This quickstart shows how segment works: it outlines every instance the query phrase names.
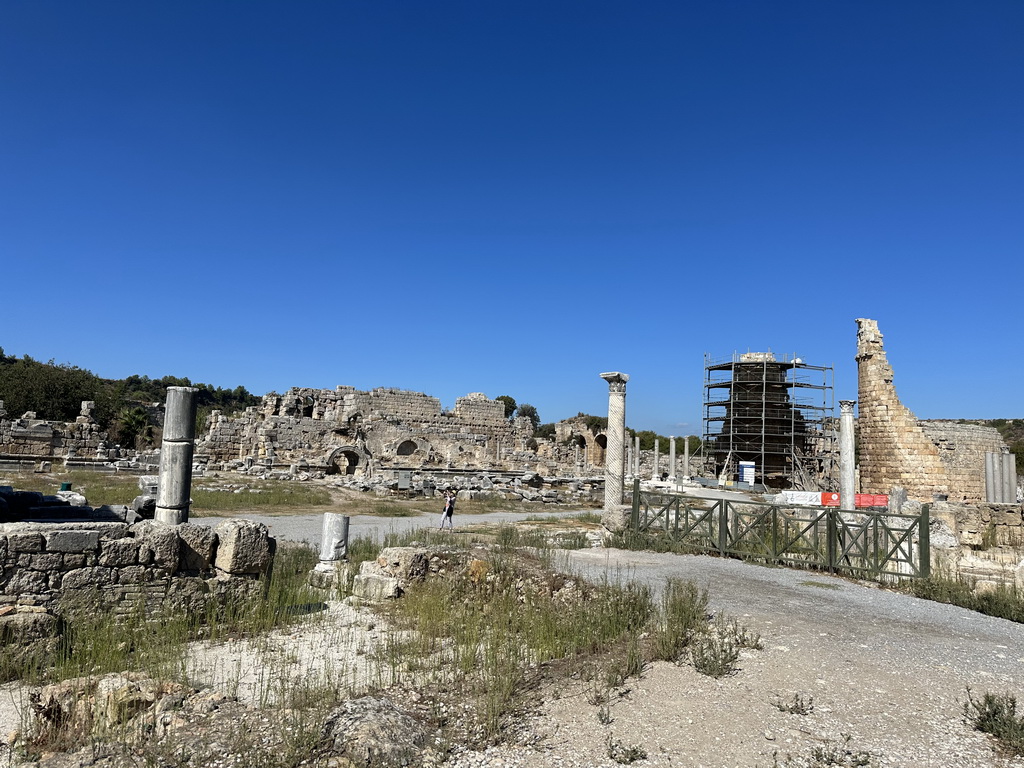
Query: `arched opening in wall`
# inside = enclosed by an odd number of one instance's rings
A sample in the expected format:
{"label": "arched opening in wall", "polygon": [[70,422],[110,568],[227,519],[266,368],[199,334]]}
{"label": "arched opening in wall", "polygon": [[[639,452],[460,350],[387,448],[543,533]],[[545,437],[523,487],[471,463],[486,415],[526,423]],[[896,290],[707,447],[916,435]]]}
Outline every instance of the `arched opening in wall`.
{"label": "arched opening in wall", "polygon": [[396,449],[396,455],[401,456],[410,456],[417,450],[418,446],[416,442],[412,440],[405,440],[398,445]]}
{"label": "arched opening in wall", "polygon": [[308,396],[302,401],[301,416],[305,418],[313,418],[314,402],[312,397]]}
{"label": "arched opening in wall", "polygon": [[592,454],[589,459],[589,463],[594,466],[604,466],[606,460],[607,438],[606,434],[598,434],[594,440]]}
{"label": "arched opening in wall", "polygon": [[586,446],[586,440],[582,435],[576,434],[571,439],[569,444],[577,446],[581,449],[584,449]]}
{"label": "arched opening in wall", "polygon": [[335,474],[354,475],[360,463],[360,456],[356,451],[348,450],[342,450],[336,452],[332,455],[330,463],[327,469],[327,474]]}

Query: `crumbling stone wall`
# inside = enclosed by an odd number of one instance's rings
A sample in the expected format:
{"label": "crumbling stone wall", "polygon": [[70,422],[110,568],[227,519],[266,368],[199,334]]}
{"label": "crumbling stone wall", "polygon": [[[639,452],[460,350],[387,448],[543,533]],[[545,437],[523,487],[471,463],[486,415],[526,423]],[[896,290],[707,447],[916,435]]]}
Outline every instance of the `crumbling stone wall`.
{"label": "crumbling stone wall", "polygon": [[8,523],[0,525],[0,636],[25,643],[41,639],[56,626],[56,617],[96,599],[113,614],[125,614],[142,605],[156,612],[167,605],[203,613],[211,602],[254,598],[262,588],[258,578],[271,568],[274,546],[264,525],[250,521],[229,520],[214,529],[197,525],[166,526],[147,521],[135,524],[79,521],[71,523]]}
{"label": "crumbling stone wall", "polygon": [[861,492],[886,493],[895,487],[905,488],[909,498],[929,502],[937,495],[945,495],[952,499],[973,502],[984,500],[984,455],[986,451],[1005,451],[1005,444],[997,431],[991,428],[942,422],[921,422],[900,402],[893,383],[894,375],[883,346],[883,338],[876,321],[860,318],[858,322],[858,345],[856,358],[858,365],[860,460],[860,488]]}
{"label": "crumbling stone wall", "polygon": [[59,457],[94,458],[103,449],[103,459],[107,457],[106,433],[100,429],[91,416],[94,405],[91,401],[83,401],[81,415],[73,422],[61,422],[36,419],[34,412],[25,413],[19,418],[9,418],[2,401],[0,401],[0,459],[27,460],[31,461]]}
{"label": "crumbling stone wall", "polygon": [[196,442],[197,461],[233,468],[236,463],[250,461],[269,465],[297,465],[332,473],[358,474],[372,472],[375,468],[453,466],[470,469],[500,466],[502,453],[519,450],[533,429],[528,419],[505,419],[504,404],[475,392],[457,400],[453,412],[443,410],[438,399],[424,394],[388,388],[360,391],[342,385],[333,390],[291,388],[283,395],[267,394],[260,406],[248,409],[238,417],[227,417],[217,411],[212,414],[207,433]]}
{"label": "crumbling stone wall", "polygon": [[984,464],[986,452],[1002,453],[1007,450],[1005,442],[997,430],[991,427],[943,421],[922,421],[918,422],[927,436],[936,446],[947,473],[951,501],[979,502],[986,499]]}

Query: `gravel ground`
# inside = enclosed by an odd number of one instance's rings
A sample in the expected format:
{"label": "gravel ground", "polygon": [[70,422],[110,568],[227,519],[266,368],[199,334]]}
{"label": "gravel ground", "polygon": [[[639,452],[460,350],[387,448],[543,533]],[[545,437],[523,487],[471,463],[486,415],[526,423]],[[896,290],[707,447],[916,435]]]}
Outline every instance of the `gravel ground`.
{"label": "gravel ground", "polygon": [[[537,692],[534,715],[525,724],[525,745],[459,753],[447,763],[453,768],[612,768],[619,765],[609,754],[617,744],[620,761],[630,746],[647,753],[636,765],[719,767],[865,765],[856,760],[869,753],[875,766],[911,768],[1000,767],[1024,768],[1024,760],[999,756],[990,738],[973,730],[962,718],[968,686],[976,694],[1009,692],[1024,700],[1024,626],[859,583],[815,573],[759,566],[726,559],[593,549],[565,553],[566,566],[594,579],[635,579],[649,583],[656,592],[669,577],[688,579],[709,590],[712,609],[738,619],[747,629],[760,635],[763,649],[744,651],[736,674],[719,680],[702,676],[689,667],[657,662],[613,699],[603,723],[586,684],[569,682]],[[347,645],[359,657],[378,637],[382,628],[339,607],[331,642],[335,652]],[[275,537],[318,543],[321,515],[293,516],[250,516],[269,525]],[[351,535],[436,525],[434,518],[352,518]],[[330,658],[323,645],[299,631],[279,649],[282,654]],[[522,520],[527,514],[457,515],[455,524]],[[18,724],[1,715],[14,712],[17,695],[8,687],[0,697],[0,722],[7,730]],[[792,702],[795,695],[814,706],[806,715],[783,713],[773,702]],[[818,763],[807,760],[814,748],[825,751]],[[218,520],[206,517],[195,522],[215,524]]]}
{"label": "gravel ground", "polygon": [[[584,688],[546,701],[532,727],[545,749],[508,749],[462,755],[452,764],[460,768],[472,766],[602,767],[619,765],[609,757],[609,741],[644,749],[650,766],[744,767],[782,765],[860,765],[853,760],[868,752],[877,765],[910,767],[1023,766],[1024,760],[1003,758],[993,751],[993,742],[964,723],[963,706],[968,686],[975,694],[1009,692],[1024,698],[1024,626],[858,583],[809,572],[764,567],[725,559],[600,550],[570,552],[570,562],[582,573],[594,578],[633,578],[658,587],[669,577],[687,578],[710,590],[712,609],[726,613],[761,635],[763,650],[745,651],[736,675],[718,680],[697,674],[691,667],[655,663],[611,707],[612,722],[603,725]],[[814,747],[832,750],[844,743],[844,734],[851,736],[845,762],[803,763]],[[771,702],[792,702],[795,695],[814,704],[809,715],[786,714]]]}

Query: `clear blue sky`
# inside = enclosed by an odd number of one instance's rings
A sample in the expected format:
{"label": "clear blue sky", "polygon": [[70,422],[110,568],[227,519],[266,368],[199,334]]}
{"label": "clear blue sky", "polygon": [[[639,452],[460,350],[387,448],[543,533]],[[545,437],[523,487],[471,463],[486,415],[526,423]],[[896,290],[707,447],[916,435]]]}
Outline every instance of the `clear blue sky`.
{"label": "clear blue sky", "polygon": [[879,321],[902,400],[922,418],[1022,417],[1024,253],[1024,2],[921,1],[509,2],[225,2],[3,0],[0,9],[0,344],[7,353],[76,364],[105,377],[174,375],[259,393],[291,387],[384,386],[428,392],[447,406],[473,390],[535,404],[544,422],[607,409],[606,370],[629,372],[627,423],[666,434],[700,433],[704,355],[772,349],[836,368],[836,398],[856,398],[855,317]]}

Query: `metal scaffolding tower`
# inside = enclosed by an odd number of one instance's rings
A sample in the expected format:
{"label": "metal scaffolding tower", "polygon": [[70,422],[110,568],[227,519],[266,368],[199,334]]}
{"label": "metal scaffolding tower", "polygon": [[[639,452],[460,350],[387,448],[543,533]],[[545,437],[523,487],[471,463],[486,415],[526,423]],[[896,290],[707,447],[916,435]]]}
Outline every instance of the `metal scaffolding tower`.
{"label": "metal scaffolding tower", "polygon": [[800,358],[767,353],[734,353],[730,360],[713,360],[705,353],[704,411],[703,415],[705,471],[725,480],[735,479],[741,462],[753,462],[755,481],[769,487],[811,490],[835,490],[838,473],[838,426],[834,415],[833,368],[805,364]]}

